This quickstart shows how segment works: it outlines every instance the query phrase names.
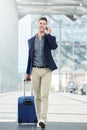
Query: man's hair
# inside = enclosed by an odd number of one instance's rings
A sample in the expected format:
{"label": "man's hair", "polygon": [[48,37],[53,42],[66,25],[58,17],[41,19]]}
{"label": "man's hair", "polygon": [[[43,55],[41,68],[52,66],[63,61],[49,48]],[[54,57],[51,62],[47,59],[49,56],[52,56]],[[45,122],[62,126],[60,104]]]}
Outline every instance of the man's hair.
{"label": "man's hair", "polygon": [[39,21],[42,20],[46,21],[47,24],[47,18],[45,17],[41,17],[39,20]]}

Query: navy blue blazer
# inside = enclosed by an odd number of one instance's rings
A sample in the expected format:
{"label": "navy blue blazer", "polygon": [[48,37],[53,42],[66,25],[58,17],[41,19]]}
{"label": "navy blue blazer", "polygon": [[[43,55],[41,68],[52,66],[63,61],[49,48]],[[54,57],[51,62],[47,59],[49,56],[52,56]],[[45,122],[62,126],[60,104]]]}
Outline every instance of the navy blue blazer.
{"label": "navy blue blazer", "polygon": [[[57,67],[53,59],[51,52],[52,49],[56,49],[57,47],[56,38],[50,34],[46,34],[45,36],[44,45],[44,52],[46,61],[48,68],[52,71],[56,69],[57,69]],[[33,61],[34,47],[35,40],[36,34],[35,36],[28,40],[29,51],[28,60],[26,73],[29,74],[33,73],[32,72]]]}

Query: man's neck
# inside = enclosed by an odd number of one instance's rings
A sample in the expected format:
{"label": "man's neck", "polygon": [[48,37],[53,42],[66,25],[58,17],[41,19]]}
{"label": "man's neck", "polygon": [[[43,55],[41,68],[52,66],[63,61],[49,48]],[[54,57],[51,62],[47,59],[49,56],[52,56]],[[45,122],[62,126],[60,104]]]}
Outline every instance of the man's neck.
{"label": "man's neck", "polygon": [[41,33],[39,31],[38,36],[40,40],[44,35],[46,33],[42,32],[44,33]]}

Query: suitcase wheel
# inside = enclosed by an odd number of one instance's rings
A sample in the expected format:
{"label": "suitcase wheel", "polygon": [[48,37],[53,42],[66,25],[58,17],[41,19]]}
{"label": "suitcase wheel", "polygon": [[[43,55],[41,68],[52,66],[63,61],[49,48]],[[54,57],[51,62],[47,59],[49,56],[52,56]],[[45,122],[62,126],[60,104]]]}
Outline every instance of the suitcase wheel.
{"label": "suitcase wheel", "polygon": [[22,121],[19,117],[18,122],[20,125],[22,122]]}
{"label": "suitcase wheel", "polygon": [[34,122],[35,123],[39,122],[38,121],[37,118]]}

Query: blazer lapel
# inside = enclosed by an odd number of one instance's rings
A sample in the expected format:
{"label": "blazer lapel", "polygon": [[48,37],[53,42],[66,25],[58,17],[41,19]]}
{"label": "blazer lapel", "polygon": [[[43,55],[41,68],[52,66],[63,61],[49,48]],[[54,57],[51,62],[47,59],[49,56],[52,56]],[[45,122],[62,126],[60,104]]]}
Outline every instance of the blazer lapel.
{"label": "blazer lapel", "polygon": [[34,51],[34,47],[35,39],[35,35],[31,40],[31,42],[30,42],[32,53]]}

